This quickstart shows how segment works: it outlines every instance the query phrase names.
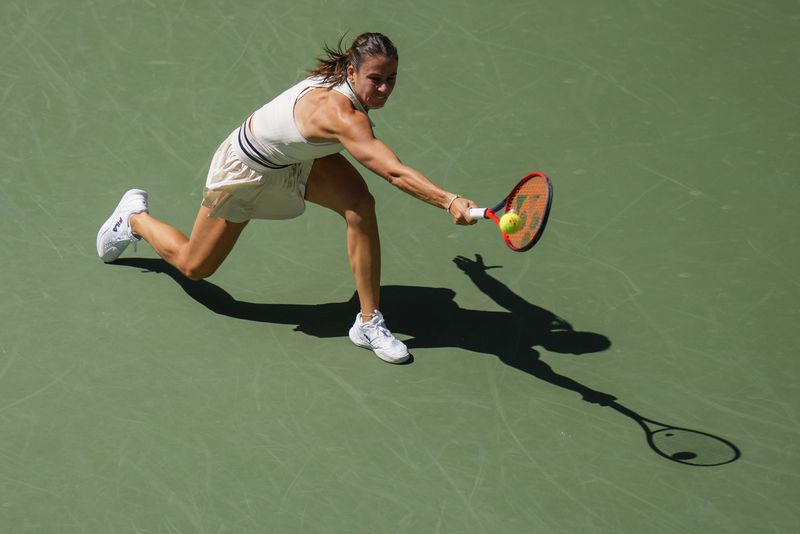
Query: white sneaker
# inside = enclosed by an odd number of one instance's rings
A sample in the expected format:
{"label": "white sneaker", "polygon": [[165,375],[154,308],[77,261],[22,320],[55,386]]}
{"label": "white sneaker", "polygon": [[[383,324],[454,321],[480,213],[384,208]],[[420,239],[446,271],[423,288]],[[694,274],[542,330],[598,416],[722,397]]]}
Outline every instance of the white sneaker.
{"label": "white sneaker", "polygon": [[373,350],[378,357],[387,362],[396,364],[408,361],[409,355],[406,345],[394,337],[386,326],[383,316],[379,311],[375,310],[372,319],[366,322],[362,322],[362,314],[359,312],[349,333],[350,340],[357,346]]}
{"label": "white sneaker", "polygon": [[100,258],[107,263],[117,259],[130,243],[135,243],[142,239],[133,235],[130,226],[130,216],[134,214],[149,211],[146,192],[138,189],[133,189],[126,192],[110,217],[101,227],[97,235],[97,251]]}

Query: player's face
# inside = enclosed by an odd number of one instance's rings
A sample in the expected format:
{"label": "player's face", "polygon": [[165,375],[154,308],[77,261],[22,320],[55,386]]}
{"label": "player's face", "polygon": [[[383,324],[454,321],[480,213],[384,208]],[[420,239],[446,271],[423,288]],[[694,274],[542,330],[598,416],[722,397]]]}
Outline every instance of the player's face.
{"label": "player's face", "polygon": [[387,58],[383,56],[373,56],[365,59],[358,70],[354,69],[352,65],[348,67],[348,79],[359,100],[369,109],[377,109],[383,107],[395,87],[398,63],[395,59]]}

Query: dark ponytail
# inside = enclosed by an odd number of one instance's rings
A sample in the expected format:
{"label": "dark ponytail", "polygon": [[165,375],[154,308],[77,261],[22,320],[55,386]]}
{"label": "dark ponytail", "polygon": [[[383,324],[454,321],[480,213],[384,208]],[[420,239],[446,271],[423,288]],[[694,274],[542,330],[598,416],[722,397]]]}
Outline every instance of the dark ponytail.
{"label": "dark ponytail", "polygon": [[324,46],[325,57],[317,58],[317,67],[308,72],[310,76],[321,78],[326,85],[333,86],[343,83],[346,79],[348,65],[352,65],[357,71],[365,59],[378,56],[396,60],[399,59],[397,49],[391,40],[383,34],[377,33],[363,33],[356,38],[347,50],[341,50],[345,35],[340,38],[335,48]]}

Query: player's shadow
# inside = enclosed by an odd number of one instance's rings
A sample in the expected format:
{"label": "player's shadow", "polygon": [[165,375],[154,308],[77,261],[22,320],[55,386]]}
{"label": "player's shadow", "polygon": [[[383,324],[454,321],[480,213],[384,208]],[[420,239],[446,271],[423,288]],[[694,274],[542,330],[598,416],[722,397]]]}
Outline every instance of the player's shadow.
{"label": "player's shadow", "polygon": [[[580,394],[583,400],[608,407],[633,420],[645,430],[650,448],[663,457],[679,463],[700,466],[720,465],[737,460],[741,453],[732,443],[711,434],[673,427],[654,433],[647,425],[647,419],[618,402],[613,395],[595,390],[555,371],[541,359],[536,347],[563,354],[584,355],[604,351],[610,347],[611,341],[602,334],[577,331],[566,321],[552,312],[526,301],[487,273],[493,266],[486,266],[478,254],[474,260],[463,257],[454,258],[454,263],[485,294],[506,311],[465,310],[455,300],[456,293],[452,289],[414,286],[383,286],[381,296],[383,312],[392,332],[411,337],[405,341],[410,349],[421,348],[451,347],[497,356],[502,362],[548,383]],[[164,273],[176,281],[189,296],[215,313],[244,320],[295,325],[295,330],[317,338],[345,337],[359,308],[356,294],[346,301],[313,305],[256,303],[240,301],[212,282],[189,280],[162,259],[118,259],[115,264],[141,268],[148,272]],[[681,447],[667,451],[658,445],[664,438],[677,439]]]}
{"label": "player's shadow", "polygon": [[[492,311],[464,309],[455,300],[456,293],[452,289],[414,286],[383,286],[381,294],[382,310],[393,333],[411,337],[405,341],[411,352],[415,348],[453,347],[496,356],[506,364],[554,385],[577,392],[587,401],[605,405],[614,400],[613,396],[592,389],[570,378],[557,373],[541,359],[536,346],[557,353],[583,355],[605,350],[611,345],[607,337],[596,333],[575,331],[569,323],[547,310],[526,301],[486,272],[493,267],[486,267],[479,255],[475,260],[459,257],[453,261],[479,289],[507,311]],[[164,273],[174,279],[189,296],[215,313],[244,320],[295,325],[295,330],[315,337],[326,338],[346,336],[358,308],[357,294],[347,301],[319,304],[278,304],[246,302],[236,299],[219,286],[207,281],[191,281],[161,259],[118,259],[115,264],[137,267],[150,272]]]}

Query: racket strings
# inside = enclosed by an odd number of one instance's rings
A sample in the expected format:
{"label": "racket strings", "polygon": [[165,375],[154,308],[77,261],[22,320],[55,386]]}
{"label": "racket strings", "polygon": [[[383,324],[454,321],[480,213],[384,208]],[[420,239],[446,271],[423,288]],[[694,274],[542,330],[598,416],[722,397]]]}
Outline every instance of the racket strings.
{"label": "racket strings", "polygon": [[521,185],[508,200],[506,204],[506,212],[513,210],[519,215],[521,223],[519,231],[508,236],[508,242],[513,248],[524,249],[532,245],[537,240],[546,221],[546,214],[550,203],[551,189],[547,180],[534,178]]}

